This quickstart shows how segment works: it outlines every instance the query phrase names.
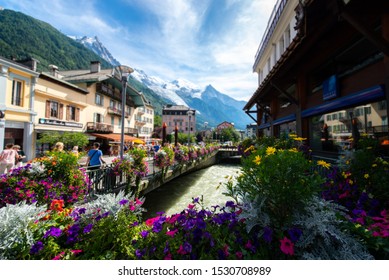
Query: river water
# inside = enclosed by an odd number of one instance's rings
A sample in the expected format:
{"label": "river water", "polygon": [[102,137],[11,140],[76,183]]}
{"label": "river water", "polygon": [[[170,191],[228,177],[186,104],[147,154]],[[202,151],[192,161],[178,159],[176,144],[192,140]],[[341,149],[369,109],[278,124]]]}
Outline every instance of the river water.
{"label": "river water", "polygon": [[[145,218],[153,217],[158,212],[165,212],[166,215],[170,215],[181,212],[183,210],[192,202],[192,198],[203,196],[203,202],[204,206],[209,207],[216,205],[224,205],[226,201],[231,200],[231,198],[222,194],[226,189],[223,183],[227,182],[229,176],[236,176],[240,169],[240,165],[236,164],[218,164],[212,166],[175,179],[145,195],[146,200],[143,206],[148,211],[142,215]],[[218,189],[218,187],[221,182],[221,185]]]}

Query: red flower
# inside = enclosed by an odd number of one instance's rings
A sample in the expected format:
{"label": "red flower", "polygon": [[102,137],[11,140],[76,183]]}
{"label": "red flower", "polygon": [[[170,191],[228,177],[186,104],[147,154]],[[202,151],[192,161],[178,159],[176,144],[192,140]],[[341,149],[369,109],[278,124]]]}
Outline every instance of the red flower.
{"label": "red flower", "polygon": [[280,248],[283,253],[289,255],[294,255],[294,244],[286,237],[285,237],[279,241],[281,242]]}

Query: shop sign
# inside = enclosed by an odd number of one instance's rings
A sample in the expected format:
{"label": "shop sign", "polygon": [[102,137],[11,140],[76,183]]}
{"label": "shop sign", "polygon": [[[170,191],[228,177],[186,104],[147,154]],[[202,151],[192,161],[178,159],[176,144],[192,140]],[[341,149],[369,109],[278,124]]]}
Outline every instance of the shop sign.
{"label": "shop sign", "polygon": [[41,118],[39,120],[39,124],[51,125],[60,126],[70,127],[81,128],[83,127],[83,124],[80,123],[68,122],[56,120]]}
{"label": "shop sign", "polygon": [[333,75],[323,82],[323,100],[327,100],[335,98],[339,96],[338,85],[338,80],[336,76],[337,75]]}

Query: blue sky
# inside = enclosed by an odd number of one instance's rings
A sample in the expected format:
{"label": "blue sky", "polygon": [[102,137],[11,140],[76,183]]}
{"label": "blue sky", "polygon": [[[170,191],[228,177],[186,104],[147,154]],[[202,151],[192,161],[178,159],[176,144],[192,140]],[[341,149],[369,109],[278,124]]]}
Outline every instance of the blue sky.
{"label": "blue sky", "polygon": [[239,100],[248,100],[257,88],[257,74],[252,72],[254,57],[266,27],[267,23],[276,0],[85,0],[0,0],[0,7],[19,11],[48,23],[67,35],[97,37],[120,63],[145,71],[148,75],[157,76],[167,81],[178,79],[185,79],[202,87],[211,84],[219,91]]}

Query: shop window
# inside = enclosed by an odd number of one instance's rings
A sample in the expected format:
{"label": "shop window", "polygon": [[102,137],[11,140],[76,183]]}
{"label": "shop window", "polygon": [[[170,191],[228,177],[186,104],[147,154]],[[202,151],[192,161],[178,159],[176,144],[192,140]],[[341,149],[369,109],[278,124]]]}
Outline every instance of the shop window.
{"label": "shop window", "polygon": [[23,85],[22,81],[17,80],[13,80],[12,87],[12,97],[11,104],[17,106],[23,106],[22,102],[23,92]]}

